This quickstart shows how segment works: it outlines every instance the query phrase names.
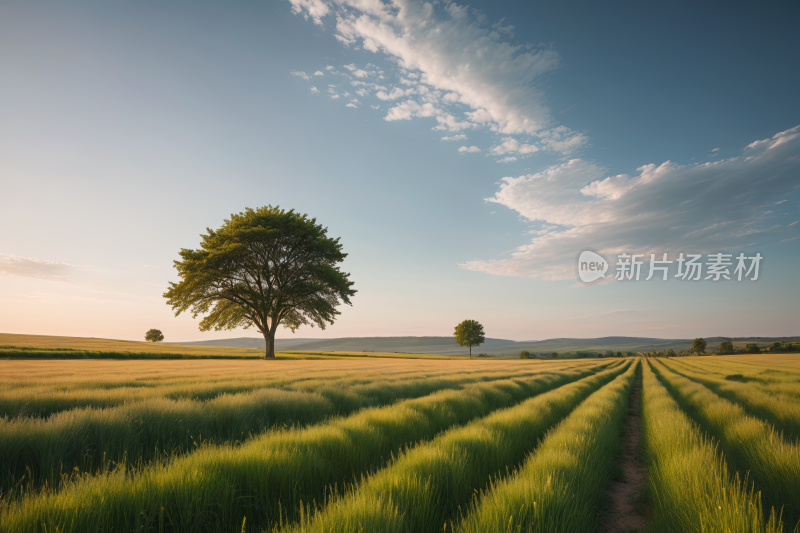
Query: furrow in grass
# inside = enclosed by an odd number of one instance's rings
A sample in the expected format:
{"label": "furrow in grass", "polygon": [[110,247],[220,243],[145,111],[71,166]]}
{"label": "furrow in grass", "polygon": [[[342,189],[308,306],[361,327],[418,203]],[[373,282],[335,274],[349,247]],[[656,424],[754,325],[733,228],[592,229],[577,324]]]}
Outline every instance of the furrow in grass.
{"label": "furrow in grass", "polygon": [[705,386],[720,396],[740,405],[751,415],[762,419],[772,424],[788,440],[796,442],[800,437],[800,403],[793,401],[789,401],[785,398],[771,394],[745,383],[699,375],[686,370],[674,363],[664,361],[663,365],[672,372]]}
{"label": "furrow in grass", "polygon": [[761,491],[763,505],[781,510],[784,524],[793,529],[800,521],[800,448],[795,444],[788,443],[767,422],[748,415],[742,407],[720,397],[703,385],[668,371],[660,364],[651,362],[652,367],[661,381],[678,402],[699,425],[720,443],[723,452],[729,463],[742,477],[748,474],[756,489]]}
{"label": "furrow in grass", "polygon": [[648,530],[657,533],[688,533],[700,531],[707,532],[778,533],[781,529],[773,510],[766,524],[759,493],[754,493],[745,481],[730,474],[726,463],[713,441],[707,438],[690,420],[651,371],[649,365],[644,365],[642,408],[643,452],[648,469],[647,486],[647,497],[652,515]]}
{"label": "furrow in grass", "polygon": [[461,428],[456,428],[442,434],[431,442],[406,451],[387,468],[370,476],[350,493],[321,509],[311,509],[300,523],[288,528],[297,533],[324,532],[328,533],[357,531],[422,533],[442,531],[445,525],[476,492],[486,487],[492,476],[502,475],[507,469],[515,467],[536,444],[546,431],[564,417],[587,396],[625,371],[630,365],[629,361],[622,365],[539,396],[512,408],[497,412]]}
{"label": "furrow in grass", "polygon": [[364,407],[390,404],[397,400],[425,396],[438,390],[457,389],[476,381],[476,376],[461,379],[419,380],[402,383],[389,383],[385,381],[336,390],[325,388],[322,393],[264,389],[245,394],[222,395],[206,402],[160,398],[132,403],[109,409],[88,408],[59,412],[48,419],[32,418],[0,419],[0,490],[5,493],[12,487],[38,488],[45,483],[57,489],[65,474],[101,472],[109,463],[121,463],[129,459],[145,464],[165,454],[173,455],[190,451],[201,445],[231,443],[240,443],[274,426],[317,423],[335,415],[345,415]]}
{"label": "furrow in grass", "polygon": [[300,501],[322,500],[327,486],[346,483],[382,465],[404,447],[434,436],[440,431],[592,374],[606,365],[592,368],[525,379],[473,384],[460,391],[442,391],[423,398],[404,401],[389,407],[366,409],[347,418],[308,428],[270,432],[237,448],[226,446],[204,448],[169,463],[156,465],[133,474],[120,470],[76,481],[59,492],[30,496],[21,501],[8,502],[0,513],[0,528],[4,531],[130,531],[165,526],[170,531],[228,530],[248,516],[248,526],[272,522],[301,508]]}
{"label": "furrow in grass", "polygon": [[510,477],[485,489],[474,502],[472,510],[454,529],[460,533],[508,532],[588,532],[597,530],[605,488],[611,480],[616,465],[612,459],[619,453],[623,424],[628,408],[630,394],[638,373],[638,361],[612,382],[592,394],[550,432],[523,466]]}

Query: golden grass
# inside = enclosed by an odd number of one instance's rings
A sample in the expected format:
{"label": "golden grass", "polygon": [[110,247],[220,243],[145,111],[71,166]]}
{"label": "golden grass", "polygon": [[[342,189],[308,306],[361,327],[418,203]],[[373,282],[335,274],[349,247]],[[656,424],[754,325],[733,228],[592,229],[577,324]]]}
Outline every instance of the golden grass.
{"label": "golden grass", "polygon": [[23,384],[30,386],[52,383],[60,385],[67,383],[107,383],[141,381],[191,381],[200,380],[205,382],[224,381],[231,379],[250,381],[266,380],[270,382],[283,379],[333,379],[351,376],[359,376],[371,380],[379,376],[396,378],[418,373],[420,378],[464,372],[506,372],[518,370],[522,373],[597,365],[598,360],[558,360],[554,361],[518,360],[418,360],[345,358],[329,360],[218,360],[87,360],[81,359],[69,360],[9,360],[2,363],[3,371],[0,375],[0,385]]}

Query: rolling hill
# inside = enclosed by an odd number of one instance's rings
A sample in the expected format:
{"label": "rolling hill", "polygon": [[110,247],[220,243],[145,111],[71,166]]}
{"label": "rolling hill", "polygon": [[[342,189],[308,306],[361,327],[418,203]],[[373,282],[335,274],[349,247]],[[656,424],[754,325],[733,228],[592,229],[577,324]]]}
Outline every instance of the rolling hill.
{"label": "rolling hill", "polygon": [[[488,338],[484,344],[473,349],[473,354],[482,353],[505,356],[517,355],[524,349],[532,353],[571,352],[587,350],[598,351],[606,350],[643,352],[652,351],[661,351],[670,348],[677,350],[690,347],[693,339],[668,339],[637,337],[611,336],[607,337],[582,339],[574,338],[560,338],[537,341],[518,341]],[[458,346],[453,337],[432,337],[361,337],[322,339],[299,338],[295,339],[276,339],[276,350],[311,351],[384,352],[419,354],[466,355],[469,349]],[[179,344],[203,346],[264,349],[265,344],[262,338],[241,337],[239,338],[189,342]],[[730,340],[738,345],[750,342],[769,344],[775,341],[799,341],[800,337],[766,338],[740,338],[708,337],[709,349],[717,347],[722,340]]]}

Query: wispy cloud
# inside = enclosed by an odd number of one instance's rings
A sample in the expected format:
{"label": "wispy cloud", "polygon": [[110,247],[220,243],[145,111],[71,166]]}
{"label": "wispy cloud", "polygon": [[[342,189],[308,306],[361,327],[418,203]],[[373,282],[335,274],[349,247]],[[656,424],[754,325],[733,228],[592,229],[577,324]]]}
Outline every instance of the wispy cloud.
{"label": "wispy cloud", "polygon": [[469,138],[464,134],[458,134],[457,135],[449,136],[445,136],[441,137],[442,142],[443,141],[453,141],[466,140]]}
{"label": "wispy cloud", "polygon": [[481,152],[480,148],[473,146],[468,147],[466,146],[461,146],[458,150],[458,152],[462,152],[473,153]]}
{"label": "wispy cloud", "polygon": [[302,78],[308,81],[309,80],[311,79],[305,72],[293,70],[289,73],[293,76],[297,76]]}
{"label": "wispy cloud", "polygon": [[540,173],[503,178],[498,192],[486,201],[503,205],[515,211],[532,224],[540,226],[531,242],[512,250],[508,258],[470,261],[462,264],[464,268],[500,275],[520,276],[544,279],[569,279],[574,276],[573,263],[576,253],[588,247],[610,256],[622,252],[655,253],[689,251],[704,253],[746,246],[754,243],[753,235],[766,239],[788,229],[770,222],[771,215],[760,206],[771,205],[800,188],[800,125],[767,139],[751,143],[739,157],[702,164],[680,165],[668,161],[660,165],[651,164],[640,167],[638,175],[607,176],[603,167],[578,159],[552,166]]}
{"label": "wispy cloud", "polygon": [[388,121],[422,118],[435,121],[434,130],[457,132],[482,128],[505,137],[501,144],[513,137],[517,146],[493,155],[513,154],[527,156],[541,150],[570,154],[588,141],[586,135],[554,122],[540,83],[543,76],[559,66],[561,56],[550,46],[511,43],[513,26],[504,26],[501,21],[490,24],[483,13],[455,2],[433,3],[416,0],[392,0],[385,2],[374,0],[290,0],[293,12],[301,15],[319,25],[330,23],[335,27],[335,37],[346,47],[362,48],[385,60],[395,77],[391,84],[384,70],[373,65],[346,64],[339,74],[348,77],[354,86],[371,91],[377,98],[389,102],[398,101],[383,117]]}
{"label": "wispy cloud", "polygon": [[513,156],[507,156],[496,161],[496,163],[507,163],[517,161],[517,158]]}
{"label": "wispy cloud", "polygon": [[4,254],[0,254],[0,274],[56,281],[71,281],[71,275],[77,267],[70,264],[32,258],[27,258]]}

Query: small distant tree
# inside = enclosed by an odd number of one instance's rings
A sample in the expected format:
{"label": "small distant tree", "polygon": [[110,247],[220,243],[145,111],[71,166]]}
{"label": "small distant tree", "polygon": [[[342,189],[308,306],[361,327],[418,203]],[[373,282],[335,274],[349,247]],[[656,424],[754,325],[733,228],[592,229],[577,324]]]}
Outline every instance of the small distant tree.
{"label": "small distant tree", "polygon": [[607,358],[614,357],[615,355],[614,351],[608,350],[604,353],[603,357],[609,357]]}
{"label": "small distant tree", "polygon": [[151,329],[146,332],[145,336],[145,340],[149,342],[160,342],[164,340],[164,335],[160,330],[156,329]]}
{"label": "small distant tree", "polygon": [[524,350],[520,352],[520,359],[530,359],[531,357],[529,352]]}
{"label": "small distant tree", "polygon": [[615,355],[615,356],[619,358],[623,357],[623,354],[619,351],[617,351]]}
{"label": "small distant tree", "polygon": [[470,357],[472,357],[471,350],[472,346],[479,346],[485,342],[484,330],[482,325],[477,321],[467,319],[458,324],[455,328],[454,336],[459,345],[463,347],[469,347]]}
{"label": "small distant tree", "polygon": [[731,341],[722,341],[719,347],[719,354],[722,355],[734,354],[734,349],[733,345]]}
{"label": "small distant tree", "polygon": [[769,351],[777,353],[777,352],[784,351],[783,343],[779,342],[774,342],[769,349]]}
{"label": "small distant tree", "polygon": [[555,359],[560,357],[559,356],[558,352],[553,352],[552,351],[551,358]]}
{"label": "small distant tree", "polygon": [[749,344],[747,344],[745,348],[745,353],[752,354],[756,354],[760,353],[760,349],[758,345],[753,343]]}
{"label": "small distant tree", "polygon": [[677,355],[675,351],[671,348],[669,348],[666,353],[666,357],[676,357]]}
{"label": "small distant tree", "polygon": [[698,353],[705,353],[705,349],[708,343],[702,338],[696,338],[692,344],[692,351]]}

